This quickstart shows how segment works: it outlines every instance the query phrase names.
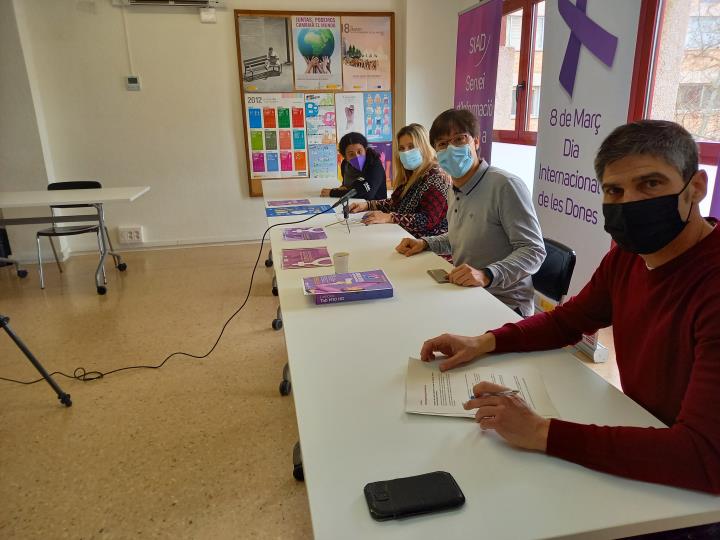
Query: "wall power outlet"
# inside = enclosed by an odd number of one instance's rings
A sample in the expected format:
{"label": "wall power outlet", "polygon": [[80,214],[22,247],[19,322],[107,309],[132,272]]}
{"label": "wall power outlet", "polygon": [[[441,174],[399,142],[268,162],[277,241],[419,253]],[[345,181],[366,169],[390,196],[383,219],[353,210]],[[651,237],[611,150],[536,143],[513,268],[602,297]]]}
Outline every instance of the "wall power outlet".
{"label": "wall power outlet", "polygon": [[143,226],[118,226],[118,232],[119,242],[122,244],[137,244],[144,242]]}

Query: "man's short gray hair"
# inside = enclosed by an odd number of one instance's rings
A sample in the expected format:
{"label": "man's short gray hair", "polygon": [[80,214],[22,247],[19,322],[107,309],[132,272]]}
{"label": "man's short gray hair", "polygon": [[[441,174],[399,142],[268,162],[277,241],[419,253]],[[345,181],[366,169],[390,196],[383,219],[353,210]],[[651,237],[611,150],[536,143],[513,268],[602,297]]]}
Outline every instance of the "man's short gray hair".
{"label": "man's short gray hair", "polygon": [[642,120],[617,127],[602,143],[595,159],[594,165],[598,180],[602,181],[605,169],[609,164],[631,155],[650,155],[661,159],[676,169],[687,183],[698,169],[699,158],[697,145],[691,134],[679,124],[673,122],[660,120]]}

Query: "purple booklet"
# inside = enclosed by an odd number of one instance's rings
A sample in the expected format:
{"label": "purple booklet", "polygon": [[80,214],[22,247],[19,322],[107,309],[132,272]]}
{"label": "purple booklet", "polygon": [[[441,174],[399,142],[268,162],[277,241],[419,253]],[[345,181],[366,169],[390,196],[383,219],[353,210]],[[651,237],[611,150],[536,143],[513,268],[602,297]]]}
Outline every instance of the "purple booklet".
{"label": "purple booklet", "polygon": [[282,249],[282,269],[311,268],[332,266],[333,263],[326,247],[320,247],[316,248],[308,248]]}
{"label": "purple booklet", "polygon": [[295,199],[293,200],[276,200],[267,202],[267,206],[272,207],[290,206],[297,205],[310,205],[310,199]]}
{"label": "purple booklet", "polygon": [[368,271],[337,274],[303,278],[303,286],[305,295],[312,296],[316,305],[337,303],[380,298],[389,298],[393,296],[393,287],[389,280],[381,269]]}
{"label": "purple booklet", "polygon": [[299,206],[276,207],[266,207],[266,217],[292,217],[296,215],[308,215],[324,213],[332,209],[330,205],[297,205]]}
{"label": "purple booklet", "polygon": [[289,228],[283,229],[283,240],[289,241],[310,240],[319,240],[328,238],[322,227],[298,227],[296,228]]}

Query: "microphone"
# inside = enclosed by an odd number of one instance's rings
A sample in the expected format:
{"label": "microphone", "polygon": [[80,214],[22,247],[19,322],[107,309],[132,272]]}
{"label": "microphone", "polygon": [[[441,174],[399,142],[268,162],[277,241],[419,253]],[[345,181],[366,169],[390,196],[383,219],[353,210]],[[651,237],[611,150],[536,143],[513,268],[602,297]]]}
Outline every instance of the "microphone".
{"label": "microphone", "polygon": [[358,177],[354,183],[355,186],[358,186],[350,189],[340,198],[332,206],[332,208],[336,208],[338,206],[342,204],[346,204],[348,200],[359,195],[360,195],[359,190],[365,195],[369,193],[371,188],[369,184],[364,177]]}
{"label": "microphone", "polygon": [[355,188],[351,188],[341,197],[333,204],[331,208],[335,208],[340,205],[343,204],[347,203],[348,200],[356,196],[357,195],[357,191]]}

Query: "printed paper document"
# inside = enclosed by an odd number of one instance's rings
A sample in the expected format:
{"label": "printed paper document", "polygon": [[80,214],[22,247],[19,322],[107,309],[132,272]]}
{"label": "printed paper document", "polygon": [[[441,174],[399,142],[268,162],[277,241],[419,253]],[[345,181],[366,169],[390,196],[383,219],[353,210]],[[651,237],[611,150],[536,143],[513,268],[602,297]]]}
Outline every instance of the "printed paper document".
{"label": "printed paper document", "polygon": [[558,413],[549,397],[541,375],[537,369],[531,367],[504,369],[496,367],[465,366],[444,372],[439,371],[439,361],[425,363],[415,358],[409,358],[406,385],[406,412],[410,413],[474,418],[475,410],[465,410],[462,405],[470,399],[474,385],[483,381],[489,381],[519,391],[518,397],[522,397],[533,411],[543,417],[558,417]]}

